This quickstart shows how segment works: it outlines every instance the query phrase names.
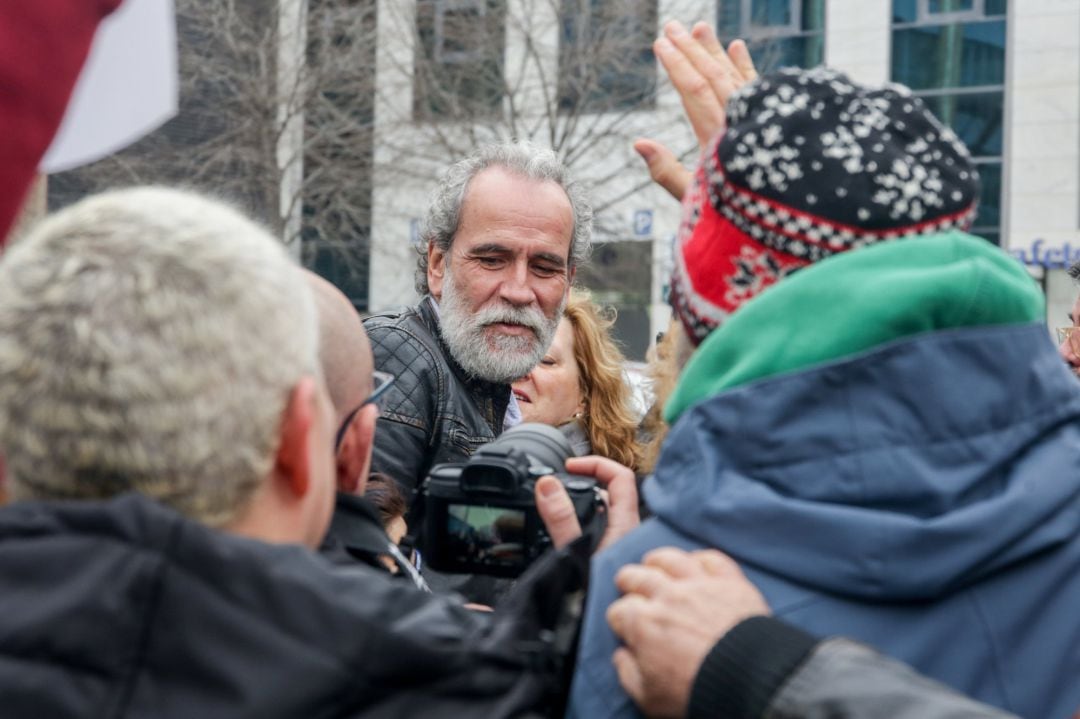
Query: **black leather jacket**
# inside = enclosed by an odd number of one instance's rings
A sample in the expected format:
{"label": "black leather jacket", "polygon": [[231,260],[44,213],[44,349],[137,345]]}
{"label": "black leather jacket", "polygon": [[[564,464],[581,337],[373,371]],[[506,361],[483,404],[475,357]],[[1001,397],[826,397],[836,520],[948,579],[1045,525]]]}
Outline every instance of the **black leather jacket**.
{"label": "black leather jacket", "polygon": [[388,391],[375,435],[372,470],[393,478],[405,489],[414,494],[434,464],[465,461],[478,447],[492,440],[501,432],[510,395],[510,385],[493,383],[469,377],[451,356],[441,337],[438,318],[429,295],[415,307],[376,314],[364,320],[374,355],[375,368],[396,376],[396,382]]}

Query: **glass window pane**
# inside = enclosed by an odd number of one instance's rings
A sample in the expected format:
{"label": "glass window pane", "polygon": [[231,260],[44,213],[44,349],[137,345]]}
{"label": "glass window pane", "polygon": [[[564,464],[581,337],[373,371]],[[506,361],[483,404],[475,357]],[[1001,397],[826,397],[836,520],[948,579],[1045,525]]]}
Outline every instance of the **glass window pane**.
{"label": "glass window pane", "polygon": [[477,6],[452,9],[444,9],[442,13],[442,31],[437,37],[441,42],[440,53],[444,61],[453,58],[470,59],[470,55],[476,54],[471,35],[474,28],[478,27],[482,20],[482,8]]}
{"label": "glass window pane", "polygon": [[782,67],[799,67],[808,68],[820,65],[823,61],[824,38],[821,34],[812,36],[792,37],[752,42],[749,47],[759,72],[766,73]]}
{"label": "glass window pane", "polygon": [[561,4],[561,22],[559,92],[559,107],[562,112],[600,112],[651,106],[655,99],[656,63],[650,46],[657,33],[657,16],[655,0],[637,0],[633,2],[609,0],[564,0]]}
{"label": "glass window pane", "polygon": [[1007,0],[986,0],[984,12],[987,16],[1000,15],[1005,15],[1007,12]]}
{"label": "glass window pane", "polygon": [[419,42],[416,46],[413,97],[414,118],[425,121],[446,120],[493,115],[501,109],[503,94],[503,60],[505,40],[505,0],[481,0],[474,7],[447,8],[433,0],[418,0],[416,7],[416,29]]}
{"label": "glass window pane", "polygon": [[1002,167],[1000,162],[977,163],[980,176],[981,188],[980,201],[974,227],[996,228],[1000,226],[1002,185]]}
{"label": "glass window pane", "polygon": [[617,308],[614,336],[623,344],[625,353],[629,359],[641,360],[653,338],[648,329],[647,310],[651,301],[650,295],[652,286],[652,243],[633,240],[621,240],[596,243],[590,262],[580,267],[576,280],[581,286],[590,289],[596,302]]}
{"label": "glass window pane", "polygon": [[929,0],[929,13],[934,14],[963,11],[967,11],[972,9],[974,0]]}
{"label": "glass window pane", "polygon": [[717,25],[717,31],[719,36],[723,38],[736,38],[740,37],[742,33],[741,18],[741,2],[737,0],[726,0],[719,3]]}
{"label": "glass window pane", "polygon": [[824,29],[825,21],[825,0],[802,0],[802,25],[801,29],[804,31],[818,31]]}
{"label": "glass window pane", "polygon": [[368,292],[369,246],[366,238],[357,237],[355,244],[327,241],[306,237],[303,246],[303,255],[304,265],[336,286],[346,295],[358,311],[364,312],[368,311]]}
{"label": "glass window pane", "polygon": [[917,21],[917,0],[893,0],[893,23],[911,23]]}
{"label": "glass window pane", "polygon": [[991,21],[900,29],[893,32],[892,79],[917,90],[1004,84],[1005,62],[1005,21]]}
{"label": "glass window pane", "polygon": [[754,26],[777,27],[791,26],[792,21],[792,15],[791,0],[751,0],[751,21]]}
{"label": "glass window pane", "polygon": [[991,93],[957,94],[923,97],[929,108],[943,123],[952,127],[974,156],[997,156],[1002,154],[1003,120],[1003,93],[998,92]]}

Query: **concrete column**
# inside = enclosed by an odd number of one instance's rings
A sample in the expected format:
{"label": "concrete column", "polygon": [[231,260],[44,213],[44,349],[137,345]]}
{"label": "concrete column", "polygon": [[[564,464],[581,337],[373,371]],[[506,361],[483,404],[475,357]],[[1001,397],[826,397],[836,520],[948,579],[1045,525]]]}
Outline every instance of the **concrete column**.
{"label": "concrete column", "polygon": [[1080,4],[1073,0],[1038,0],[1031,2],[1010,2],[1009,7],[1009,45],[1007,49],[1006,124],[1004,214],[1002,244],[1014,250],[1032,250],[1036,241],[1042,239],[1038,249],[1043,259],[1050,250],[1062,251],[1066,242],[1080,260]]}
{"label": "concrete column", "polygon": [[374,312],[414,302],[413,269],[415,262],[413,230],[422,217],[426,204],[425,196],[401,169],[402,159],[397,147],[410,145],[409,136],[412,120],[415,26],[415,0],[378,0],[377,10],[374,156],[369,291],[369,308]]}
{"label": "concrete column", "polygon": [[279,180],[279,214],[282,237],[292,255],[299,261],[301,248],[303,167],[304,153],[304,82],[303,78],[307,40],[307,0],[279,0],[278,11],[277,74],[278,98],[276,124],[280,129],[276,149],[276,158]]}

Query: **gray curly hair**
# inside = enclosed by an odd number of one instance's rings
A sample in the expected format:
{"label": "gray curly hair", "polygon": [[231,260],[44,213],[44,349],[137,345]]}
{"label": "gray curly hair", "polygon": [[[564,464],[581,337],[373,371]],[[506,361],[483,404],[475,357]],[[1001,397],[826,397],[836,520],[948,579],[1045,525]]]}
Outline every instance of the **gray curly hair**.
{"label": "gray curly hair", "polygon": [[447,171],[433,194],[421,231],[423,241],[417,249],[418,257],[415,275],[415,289],[420,296],[428,295],[427,268],[428,247],[433,244],[445,253],[449,250],[459,226],[462,206],[471,180],[482,171],[491,167],[499,167],[531,180],[556,182],[565,192],[570,202],[573,215],[573,229],[567,266],[571,269],[587,261],[591,248],[593,212],[584,187],[570,178],[568,170],[553,151],[539,148],[527,142],[509,142],[486,145],[469,157],[452,165]]}
{"label": "gray curly hair", "polygon": [[309,289],[278,241],[234,209],[196,195],[158,187],[111,192],[86,199],[46,220],[5,254],[0,264],[0,442],[16,499],[104,499],[126,491],[138,491],[210,526],[223,526],[234,518],[271,473],[281,419],[292,389],[303,376],[318,376],[316,309]]}

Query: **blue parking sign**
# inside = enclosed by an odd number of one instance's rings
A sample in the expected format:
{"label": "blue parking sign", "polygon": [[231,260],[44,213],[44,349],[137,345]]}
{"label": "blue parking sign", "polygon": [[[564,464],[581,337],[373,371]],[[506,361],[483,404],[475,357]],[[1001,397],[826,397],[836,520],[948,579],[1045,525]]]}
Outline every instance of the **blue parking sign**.
{"label": "blue parking sign", "polygon": [[649,209],[641,209],[635,211],[633,217],[633,232],[636,237],[649,237],[652,235],[653,221],[653,210]]}

